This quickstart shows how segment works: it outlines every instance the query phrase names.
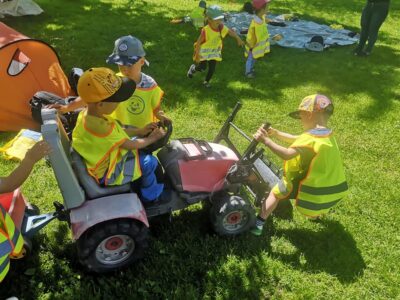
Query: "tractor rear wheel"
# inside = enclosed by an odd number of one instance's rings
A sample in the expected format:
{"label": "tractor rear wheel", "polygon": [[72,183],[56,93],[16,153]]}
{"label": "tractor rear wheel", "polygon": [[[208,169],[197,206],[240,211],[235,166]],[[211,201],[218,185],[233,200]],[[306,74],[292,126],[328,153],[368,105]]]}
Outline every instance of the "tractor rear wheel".
{"label": "tractor rear wheel", "polygon": [[232,236],[240,234],[247,231],[255,222],[255,212],[251,204],[240,196],[225,194],[213,200],[212,207],[210,211],[210,215],[212,224],[216,233],[225,236]]}
{"label": "tractor rear wheel", "polygon": [[113,220],[98,224],[91,228],[80,237],[77,243],[79,261],[86,267],[88,271],[99,273],[104,273],[114,271],[126,267],[144,256],[144,252],[148,246],[148,228],[142,223],[129,219],[123,219],[121,220]]}

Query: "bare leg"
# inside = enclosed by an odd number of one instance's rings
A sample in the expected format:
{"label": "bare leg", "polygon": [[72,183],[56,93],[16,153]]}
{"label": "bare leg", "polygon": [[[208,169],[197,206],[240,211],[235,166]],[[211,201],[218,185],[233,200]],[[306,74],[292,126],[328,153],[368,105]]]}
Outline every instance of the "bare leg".
{"label": "bare leg", "polygon": [[270,192],[268,196],[265,200],[262,205],[262,209],[260,213],[260,217],[265,220],[266,219],[267,219],[270,214],[275,210],[279,202],[279,198],[278,200],[273,192]]}

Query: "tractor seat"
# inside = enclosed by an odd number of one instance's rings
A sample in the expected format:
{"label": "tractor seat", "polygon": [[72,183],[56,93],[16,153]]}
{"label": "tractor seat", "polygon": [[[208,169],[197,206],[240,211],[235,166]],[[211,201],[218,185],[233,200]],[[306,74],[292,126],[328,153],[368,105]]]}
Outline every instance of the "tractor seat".
{"label": "tractor seat", "polygon": [[71,153],[71,163],[75,173],[89,200],[107,196],[117,194],[127,193],[131,191],[131,187],[129,183],[123,185],[103,187],[98,185],[98,184],[93,177],[89,175],[85,164],[82,158],[76,151],[72,150]]}

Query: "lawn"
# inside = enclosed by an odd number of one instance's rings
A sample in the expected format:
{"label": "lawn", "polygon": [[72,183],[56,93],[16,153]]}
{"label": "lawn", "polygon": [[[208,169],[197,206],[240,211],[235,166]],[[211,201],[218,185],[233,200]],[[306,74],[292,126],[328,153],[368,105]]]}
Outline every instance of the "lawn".
{"label": "lawn", "polygon": [[[173,215],[172,222],[162,219],[151,225],[151,245],[144,260],[126,270],[103,276],[97,276],[84,273],[77,260],[76,250],[66,224],[55,220],[34,239],[34,253],[24,261],[14,262],[6,280],[0,285],[0,298],[16,296],[22,299],[294,299],[400,299],[400,230],[398,198],[400,191],[400,156],[398,148],[400,137],[400,41],[398,27],[400,4],[392,0],[390,15],[382,27],[373,55],[366,58],[354,57],[351,53],[352,47],[338,47],[319,53],[273,47],[271,54],[257,64],[257,77],[253,80],[245,80],[243,50],[237,47],[234,39],[226,38],[222,63],[218,64],[212,89],[206,90],[201,86],[202,78],[186,79],[186,70],[191,63],[192,45],[199,33],[188,24],[169,24],[170,19],[186,15],[198,2],[190,0],[138,0],[134,1],[54,0],[36,0],[46,13],[33,17],[5,18],[3,22],[28,36],[46,41],[57,50],[66,74],[74,66],[86,69],[93,66],[104,66],[106,57],[112,52],[114,39],[130,33],[144,42],[150,64],[144,71],[154,77],[166,93],[164,108],[174,121],[174,137],[195,137],[211,141],[238,99],[244,104],[235,122],[249,135],[267,118],[276,128],[295,133],[301,133],[301,124],[287,116],[304,96],[319,92],[327,95],[334,100],[335,112],[330,124],[335,131],[341,149],[351,194],[333,211],[319,222],[311,222],[295,212],[292,220],[272,218],[267,221],[267,229],[259,239],[247,234],[234,238],[221,238],[211,231],[205,210],[199,205]],[[364,0],[308,0],[274,0],[270,7],[273,13],[295,12],[301,18],[327,24],[339,24],[357,32]],[[62,201],[52,170],[42,160],[23,187],[24,194],[44,212],[52,210],[53,200]],[[227,10],[238,11],[245,1],[217,1]],[[6,175],[15,167],[15,163],[1,159],[1,175]],[[0,144],[4,144],[14,134],[0,133]]]}

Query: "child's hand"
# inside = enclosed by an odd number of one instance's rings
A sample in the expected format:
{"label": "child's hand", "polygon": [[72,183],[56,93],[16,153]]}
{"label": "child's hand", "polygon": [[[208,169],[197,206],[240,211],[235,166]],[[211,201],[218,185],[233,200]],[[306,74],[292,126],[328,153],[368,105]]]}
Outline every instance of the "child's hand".
{"label": "child's hand", "polygon": [[153,122],[146,125],[146,126],[142,128],[141,136],[145,136],[149,134],[155,129],[157,128],[157,123],[155,122]]}
{"label": "child's hand", "polygon": [[26,154],[24,160],[28,160],[34,163],[35,163],[45,156],[46,155],[48,155],[52,150],[50,146],[47,142],[43,141],[38,141]]}
{"label": "child's hand", "polygon": [[159,119],[162,125],[164,126],[168,124],[171,124],[172,122],[173,121],[164,114],[160,114],[159,117]]}
{"label": "child's hand", "polygon": [[239,47],[243,47],[245,44],[245,43],[242,39],[238,38],[237,41],[237,43]]}
{"label": "child's hand", "polygon": [[259,142],[265,143],[265,142],[268,138],[268,134],[267,130],[264,129],[262,125],[261,127],[258,128],[257,132],[253,135],[254,139],[258,141]]}
{"label": "child's hand", "polygon": [[51,109],[55,109],[61,113],[63,114],[68,112],[68,107],[67,105],[57,104],[48,104],[50,105],[46,105],[45,108]]}
{"label": "child's hand", "polygon": [[267,130],[267,133],[269,137],[272,137],[277,135],[278,130],[274,129],[276,128],[269,127]]}
{"label": "child's hand", "polygon": [[158,127],[156,128],[150,133],[149,137],[153,138],[154,140],[155,141],[160,139],[164,136],[165,136],[166,133],[164,129]]}

